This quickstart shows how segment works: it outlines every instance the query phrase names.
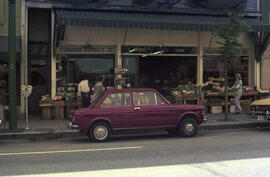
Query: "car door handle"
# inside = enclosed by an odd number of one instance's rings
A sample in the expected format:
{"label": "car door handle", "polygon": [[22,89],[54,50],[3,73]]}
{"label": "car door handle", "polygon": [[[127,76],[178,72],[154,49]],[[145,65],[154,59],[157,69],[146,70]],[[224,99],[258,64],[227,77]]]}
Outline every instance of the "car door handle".
{"label": "car door handle", "polygon": [[142,108],[139,107],[135,107],[134,110],[140,110]]}

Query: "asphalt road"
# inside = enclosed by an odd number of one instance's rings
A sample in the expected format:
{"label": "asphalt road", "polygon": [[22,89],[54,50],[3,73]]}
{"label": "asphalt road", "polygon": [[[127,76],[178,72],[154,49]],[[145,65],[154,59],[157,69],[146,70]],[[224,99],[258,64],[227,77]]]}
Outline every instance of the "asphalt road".
{"label": "asphalt road", "polygon": [[183,176],[242,176],[270,176],[270,128],[258,129],[251,129],[230,130],[216,131],[201,131],[197,137],[191,138],[186,138],[172,137],[166,134],[158,134],[142,136],[114,137],[107,143],[92,143],[86,136],[52,140],[45,139],[33,140],[0,140],[0,176],[31,176],[35,177],[46,176],[72,176],[111,177],[115,176],[119,177],[158,176],[162,177]]}

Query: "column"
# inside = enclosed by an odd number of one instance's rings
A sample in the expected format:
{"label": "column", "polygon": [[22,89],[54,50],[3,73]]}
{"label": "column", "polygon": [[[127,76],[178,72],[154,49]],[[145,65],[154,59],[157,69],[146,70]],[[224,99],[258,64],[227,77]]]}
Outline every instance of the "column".
{"label": "column", "polygon": [[198,37],[198,49],[197,54],[198,52],[197,61],[197,84],[202,84],[203,82],[203,48],[201,42],[201,36],[200,32],[197,33]]}
{"label": "column", "polygon": [[[27,8],[25,0],[21,0],[21,45],[21,75],[20,77],[22,86],[23,85],[28,85],[28,8]],[[21,101],[20,112],[22,116],[25,111],[25,100],[23,95],[21,93]]]}
{"label": "column", "polygon": [[51,11],[51,94],[52,98],[56,96],[56,58],[54,46],[54,31],[55,19],[55,15],[53,9]]}
{"label": "column", "polygon": [[[116,52],[115,67],[118,68],[122,67],[122,63],[121,48],[121,44],[119,41],[117,44]],[[122,76],[121,74],[116,74],[115,77],[115,79],[119,79],[123,77]],[[123,87],[120,85],[115,85],[116,88],[120,89]]]}

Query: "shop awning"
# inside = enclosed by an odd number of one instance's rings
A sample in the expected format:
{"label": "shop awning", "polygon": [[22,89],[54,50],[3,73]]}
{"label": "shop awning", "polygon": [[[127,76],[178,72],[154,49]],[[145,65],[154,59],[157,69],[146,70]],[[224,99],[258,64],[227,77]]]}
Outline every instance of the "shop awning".
{"label": "shop awning", "polygon": [[[151,29],[165,30],[180,31],[214,31],[218,29],[222,24],[230,22],[228,17],[214,16],[187,15],[180,15],[162,14],[131,12],[130,13],[124,12],[102,12],[78,10],[68,10],[56,9],[56,24],[60,25],[77,26],[88,26],[101,27],[124,28]],[[265,24],[255,18],[245,18],[242,20],[251,26],[254,32],[270,32],[270,25]]]}

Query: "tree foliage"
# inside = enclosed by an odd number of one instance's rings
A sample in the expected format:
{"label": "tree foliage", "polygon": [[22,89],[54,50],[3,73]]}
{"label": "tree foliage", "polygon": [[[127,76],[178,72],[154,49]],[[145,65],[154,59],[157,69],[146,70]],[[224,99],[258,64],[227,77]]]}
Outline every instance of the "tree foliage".
{"label": "tree foliage", "polygon": [[251,27],[247,24],[240,19],[244,16],[238,14],[236,15],[229,14],[229,22],[230,23],[224,24],[216,31],[215,36],[219,36],[220,40],[215,42],[220,45],[221,56],[223,57],[224,61],[224,68],[225,88],[225,120],[227,120],[228,114],[228,73],[228,67],[227,65],[228,61],[237,57],[239,53],[239,51],[243,45],[244,44],[240,43],[238,39],[242,33],[251,31]]}
{"label": "tree foliage", "polygon": [[240,20],[243,16],[238,14],[239,15],[235,15],[229,14],[229,18],[230,22],[226,24],[224,24],[216,31],[215,35],[219,37],[222,40],[220,41],[216,41],[220,46],[221,44],[221,54],[224,58],[225,59],[229,59],[227,60],[234,58],[238,55],[240,48],[243,47],[243,44],[238,41],[238,39],[243,32],[249,32],[252,30],[251,29],[250,25],[249,25],[244,22]]}

